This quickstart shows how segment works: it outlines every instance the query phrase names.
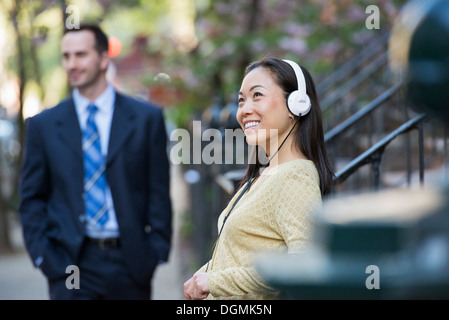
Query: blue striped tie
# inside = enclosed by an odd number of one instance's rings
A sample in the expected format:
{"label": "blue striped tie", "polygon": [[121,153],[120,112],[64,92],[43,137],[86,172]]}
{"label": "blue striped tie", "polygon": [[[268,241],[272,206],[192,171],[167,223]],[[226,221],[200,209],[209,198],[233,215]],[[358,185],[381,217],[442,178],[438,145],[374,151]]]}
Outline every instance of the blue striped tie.
{"label": "blue striped tie", "polygon": [[100,139],[98,130],[94,120],[95,114],[98,109],[95,105],[89,105],[88,108],[89,113],[85,130],[83,133],[84,169],[85,173],[84,183],[85,201],[85,208],[88,222],[92,225],[100,229],[104,226],[108,219],[108,208],[106,202],[106,186],[107,184],[105,174],[105,161],[101,151]]}

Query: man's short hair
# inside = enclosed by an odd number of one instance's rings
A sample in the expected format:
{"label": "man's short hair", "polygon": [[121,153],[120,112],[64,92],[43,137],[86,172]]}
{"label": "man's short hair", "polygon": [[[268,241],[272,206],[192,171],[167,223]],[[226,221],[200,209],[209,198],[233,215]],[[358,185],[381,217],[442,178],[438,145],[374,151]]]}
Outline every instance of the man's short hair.
{"label": "man's short hair", "polygon": [[77,32],[85,30],[91,31],[94,34],[95,38],[95,48],[101,55],[104,51],[108,52],[109,50],[109,44],[108,37],[98,25],[85,23],[84,24],[80,24],[79,28],[69,29],[65,28],[64,33],[64,35],[70,32]]}

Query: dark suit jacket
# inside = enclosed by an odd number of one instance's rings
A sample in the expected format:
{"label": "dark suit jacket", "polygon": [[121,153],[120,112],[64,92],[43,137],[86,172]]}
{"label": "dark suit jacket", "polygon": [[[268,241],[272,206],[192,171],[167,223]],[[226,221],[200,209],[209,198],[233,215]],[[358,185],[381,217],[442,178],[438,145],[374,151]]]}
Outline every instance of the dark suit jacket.
{"label": "dark suit jacket", "polygon": [[[85,222],[83,192],[84,169],[81,143],[82,135],[73,101],[71,97],[52,108],[26,120],[26,134],[23,165],[21,174],[20,191],[21,202],[19,210],[22,223],[25,243],[33,262],[39,257],[44,257],[40,268],[49,279],[67,277],[66,266],[77,265],[80,251],[85,235]],[[126,96],[117,92],[111,129],[106,166],[106,176],[111,191],[121,238],[121,249],[131,273],[137,282],[147,285],[159,260],[168,260],[172,229],[172,211],[169,190],[169,163],[166,150],[167,136],[161,109],[149,103]]]}

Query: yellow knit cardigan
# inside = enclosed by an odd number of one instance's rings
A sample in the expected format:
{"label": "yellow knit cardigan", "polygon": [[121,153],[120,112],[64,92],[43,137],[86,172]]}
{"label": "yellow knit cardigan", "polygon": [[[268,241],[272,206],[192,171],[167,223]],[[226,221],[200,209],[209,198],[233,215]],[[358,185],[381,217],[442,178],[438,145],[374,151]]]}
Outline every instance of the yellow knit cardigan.
{"label": "yellow knit cardigan", "polygon": [[[258,254],[283,252],[294,253],[301,251],[308,242],[311,232],[311,215],[322,203],[319,185],[319,178],[315,165],[309,160],[297,159],[280,164],[267,174],[259,177],[253,184],[248,192],[244,194],[230,214],[216,245],[213,255],[209,263],[204,265],[198,272],[205,272],[207,266],[208,280],[210,293],[207,299],[276,299],[279,293],[267,285],[256,271],[253,263]],[[234,196],[221,214],[218,221],[218,230],[220,230],[225,217],[241,192],[243,186]]]}

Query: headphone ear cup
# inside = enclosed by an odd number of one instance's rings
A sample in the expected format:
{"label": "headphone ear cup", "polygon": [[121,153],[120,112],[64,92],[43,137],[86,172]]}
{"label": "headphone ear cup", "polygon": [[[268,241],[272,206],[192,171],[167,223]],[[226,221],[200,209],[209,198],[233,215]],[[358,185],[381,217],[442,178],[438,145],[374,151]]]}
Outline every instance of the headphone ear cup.
{"label": "headphone ear cup", "polygon": [[297,90],[290,93],[287,100],[287,106],[290,112],[296,116],[300,116],[299,115],[303,116],[307,114],[310,110],[311,108],[310,98],[306,94],[305,99],[301,100],[302,98],[300,92]]}

